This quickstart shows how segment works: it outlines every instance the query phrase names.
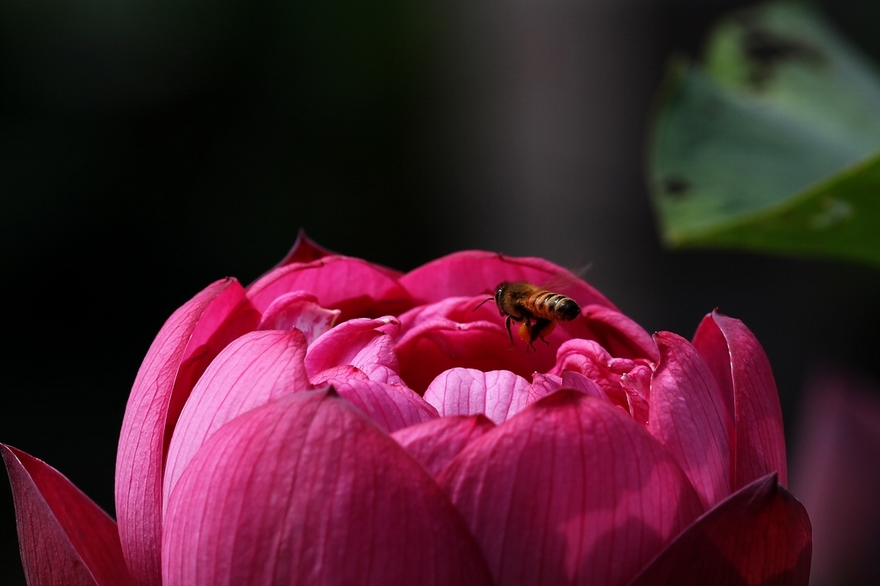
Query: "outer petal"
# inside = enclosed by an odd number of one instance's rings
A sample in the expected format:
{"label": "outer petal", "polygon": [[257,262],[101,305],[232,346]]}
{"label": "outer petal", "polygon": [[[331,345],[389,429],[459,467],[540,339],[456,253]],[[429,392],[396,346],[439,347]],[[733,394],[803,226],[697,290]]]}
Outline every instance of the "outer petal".
{"label": "outer petal", "polygon": [[480,293],[490,293],[502,281],[525,281],[544,286],[549,280],[559,281],[558,285],[553,286],[554,291],[570,296],[583,306],[597,304],[614,309],[614,305],[595,289],[559,266],[539,258],[521,257],[510,257],[496,253],[480,251],[461,251],[435,260],[404,275],[400,280],[401,285],[417,300],[423,302],[436,302],[448,297],[476,295]]}
{"label": "outer petal", "polygon": [[205,445],[185,472],[170,499],[164,543],[163,573],[165,586],[311,585],[348,584],[385,586],[395,584],[432,585],[491,584],[484,560],[462,520],[429,475],[399,445],[372,425],[332,390],[288,394],[223,426]]}
{"label": "outer petal", "polygon": [[730,494],[730,454],[729,441],[731,424],[720,393],[708,367],[695,349],[683,338],[670,332],[660,332],[654,335],[662,356],[651,381],[649,430],[675,458],[688,476],[699,495],[704,508],[708,509]]}
{"label": "outer petal", "polygon": [[531,386],[525,379],[506,370],[484,372],[476,369],[454,368],[439,375],[429,386],[424,395],[425,400],[436,408],[441,416],[483,414],[496,424],[500,424],[526,407],[529,402]]}
{"label": "outer petal", "polygon": [[495,424],[483,415],[453,416],[439,418],[393,432],[392,437],[436,479],[446,467],[465,447],[491,430],[495,428]]}
{"label": "outer petal", "polygon": [[248,287],[248,297],[259,311],[264,311],[277,297],[290,292],[305,291],[315,295],[322,307],[342,310],[342,321],[358,317],[375,317],[399,314],[413,306],[410,297],[397,281],[399,273],[359,259],[341,256],[328,256],[308,263],[294,263],[274,269]]}
{"label": "outer petal", "polygon": [[470,444],[443,472],[439,480],[481,544],[497,585],[614,585],[624,583],[702,512],[698,497],[678,465],[649,433],[614,406],[579,392],[562,390],[542,399],[512,419]]}
{"label": "outer petal", "polygon": [[134,584],[124,561],[115,522],[67,479],[53,468],[21,451],[0,443],[0,450],[8,471],[15,505],[21,554],[27,582],[31,586],[109,586]]}
{"label": "outer petal", "polygon": [[782,417],[777,390],[768,358],[756,338],[741,321],[727,317],[715,311],[705,317],[698,328],[693,343],[708,365],[732,414],[734,433],[732,487],[735,490],[771,472],[777,472],[782,485],[787,486],[786,456]]}
{"label": "outer petal", "polygon": [[312,388],[306,375],[304,360],[306,352],[306,340],[300,330],[286,331],[258,331],[248,333],[234,341],[221,352],[208,368],[194,388],[182,412],[170,444],[165,469],[163,503],[167,505],[168,496],[188,463],[208,437],[228,421],[249,410],[269,402],[282,394]]}
{"label": "outer petal", "polygon": [[179,413],[195,382],[210,362],[228,342],[257,324],[259,316],[244,303],[243,291],[236,280],[227,279],[213,283],[180,308],[168,319],[151,346],[136,377],[123,420],[117,457],[116,480],[116,506],[120,536],[126,561],[137,583],[144,585],[160,585],[161,510],[162,506],[162,470],[165,450]]}
{"label": "outer petal", "polygon": [[811,531],[809,518],[803,506],[778,484],[776,474],[770,474],[744,487],[704,515],[680,535],[631,582],[630,586],[806,586],[809,581],[811,550]]}

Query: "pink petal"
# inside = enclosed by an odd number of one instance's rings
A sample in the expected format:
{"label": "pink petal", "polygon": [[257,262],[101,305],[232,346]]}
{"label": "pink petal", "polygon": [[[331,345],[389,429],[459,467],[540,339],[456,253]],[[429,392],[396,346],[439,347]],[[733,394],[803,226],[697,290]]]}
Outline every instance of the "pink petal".
{"label": "pink petal", "polygon": [[195,382],[218,352],[233,339],[254,327],[260,317],[245,303],[243,289],[233,278],[213,283],[172,314],[163,326],[150,348],[138,372],[127,405],[121,431],[117,457],[116,480],[116,508],[123,553],[134,578],[140,584],[160,584],[161,563],[160,559],[162,492],[162,472],[165,450],[178,416]]}
{"label": "pink petal", "polygon": [[809,581],[811,550],[811,531],[809,518],[803,506],[778,484],[776,474],[770,474],[747,485],[709,511],[680,535],[631,582],[629,586],[652,586],[661,585],[694,586],[714,585],[725,586],[807,586]]}
{"label": "pink petal", "polygon": [[574,339],[563,343],[558,350],[555,365],[549,372],[556,375],[561,375],[566,371],[573,372],[581,374],[598,385],[613,403],[629,410],[629,402],[626,389],[621,386],[621,377],[631,372],[640,365],[630,358],[614,358],[597,342],[590,340]]}
{"label": "pink petal", "polygon": [[356,367],[372,379],[392,384],[403,383],[396,374],[399,370],[399,364],[394,348],[393,337],[397,332],[400,323],[393,317],[385,317],[378,319],[354,319],[342,323],[325,334],[309,346],[306,361],[307,372],[316,377],[321,371],[343,365],[351,365]]}
{"label": "pink petal", "polygon": [[298,233],[297,238],[292,248],[282,260],[277,264],[275,268],[297,263],[307,263],[328,256],[334,256],[336,254],[321,246],[307,236],[305,230],[301,228]]}
{"label": "pink petal", "polygon": [[491,584],[486,565],[466,526],[430,476],[396,442],[373,426],[344,400],[330,390],[287,394],[230,422],[210,438],[183,475],[170,499],[163,545],[163,586],[184,586],[346,584],[386,586],[397,584],[442,585]]}
{"label": "pink petal", "polygon": [[708,367],[695,349],[683,338],[670,332],[658,332],[655,336],[661,356],[651,383],[648,429],[673,456],[685,472],[699,495],[704,508],[708,509],[730,494],[730,470],[731,464],[729,442],[731,424],[720,393]]}
{"label": "pink petal", "polygon": [[327,331],[331,329],[340,315],[340,310],[328,310],[317,304],[314,296],[306,292],[299,291],[278,296],[263,313],[261,321],[257,329],[264,330],[287,330],[298,329],[304,334],[309,344]]}
{"label": "pink petal", "polygon": [[608,400],[607,396],[597,384],[585,376],[579,373],[567,370],[563,370],[561,375],[535,373],[533,376],[532,389],[529,399],[530,404],[560,389],[574,389],[596,398],[603,400]]}
{"label": "pink petal", "polygon": [[543,399],[466,447],[438,479],[478,539],[497,585],[608,585],[624,583],[702,512],[699,499],[679,466],[647,431],[615,407],[579,392],[562,390]]}
{"label": "pink petal", "polygon": [[384,432],[389,433],[413,425],[435,419],[439,416],[436,409],[421,397],[405,386],[388,384],[383,382],[353,378],[329,379],[324,382],[332,387],[343,397],[356,407]]}
{"label": "pink petal", "polygon": [[234,341],[222,351],[207,369],[193,390],[182,412],[169,447],[164,478],[164,505],[183,470],[207,438],[228,421],[249,410],[269,402],[283,394],[312,388],[305,371],[306,340],[300,330],[286,331],[258,331],[248,333]]}
{"label": "pink petal", "polygon": [[268,308],[274,300],[284,294],[299,291],[305,291],[315,296],[322,307],[342,310],[342,321],[358,317],[375,317],[399,314],[413,306],[409,296],[398,283],[398,273],[359,259],[340,256],[328,256],[312,262],[291,264],[274,269],[248,287],[247,294],[254,306],[261,312]]}
{"label": "pink petal", "polygon": [[496,424],[500,424],[516,413],[525,408],[528,403],[531,386],[525,379],[506,370],[484,372],[477,369],[453,368],[437,376],[427,389],[424,395],[425,400],[436,408],[440,416],[483,414]]}
{"label": "pink petal", "polygon": [[92,501],[57,471],[43,462],[21,451],[1,443],[0,448],[9,475],[15,506],[21,555],[28,585],[109,586],[134,584],[123,559],[116,523]]}
{"label": "pink petal", "polygon": [[327,387],[331,381],[338,380],[349,380],[353,379],[367,381],[371,379],[362,371],[352,365],[344,364],[324,370],[317,374],[311,377],[311,385],[316,388],[320,386]]}
{"label": "pink petal", "polygon": [[395,431],[391,436],[436,479],[450,462],[468,445],[495,427],[495,424],[483,415],[461,416],[442,417]]}
{"label": "pink petal", "polygon": [[655,362],[659,359],[658,349],[651,336],[633,320],[616,309],[597,304],[582,307],[583,319],[577,319],[571,322],[560,322],[560,325],[570,333],[572,337],[596,340],[613,356],[621,358],[645,358]]}
{"label": "pink petal", "polygon": [[512,349],[503,325],[484,322],[459,323],[443,319],[433,319],[418,325],[397,340],[396,351],[400,364],[401,376],[408,386],[417,392],[424,392],[432,381],[443,372],[456,367],[469,368],[483,371],[508,370],[523,377],[529,377],[534,372],[545,372],[551,368],[555,360],[554,347],[536,343],[537,351],[526,353],[523,345]]}
{"label": "pink petal", "polygon": [[483,293],[491,296],[496,286],[503,281],[524,281],[543,286],[552,280],[560,283],[553,290],[571,297],[583,306],[597,304],[614,309],[614,305],[595,289],[559,266],[542,259],[526,257],[510,257],[496,253],[480,251],[461,251],[433,261],[406,274],[400,280],[401,285],[416,299],[424,303],[439,301],[449,297],[477,295]]}
{"label": "pink petal", "polygon": [[782,417],[777,390],[768,358],[756,338],[741,321],[723,315],[715,311],[705,317],[698,328],[693,343],[708,365],[732,415],[735,438],[732,443],[734,467],[732,477],[732,489],[737,489],[772,472],[777,472],[782,485],[787,486],[786,457]]}

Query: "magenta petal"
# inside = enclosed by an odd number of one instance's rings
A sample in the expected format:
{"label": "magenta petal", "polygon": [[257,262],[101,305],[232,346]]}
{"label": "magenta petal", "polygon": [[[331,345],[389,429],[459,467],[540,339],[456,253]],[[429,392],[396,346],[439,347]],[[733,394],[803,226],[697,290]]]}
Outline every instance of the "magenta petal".
{"label": "magenta petal", "polygon": [[163,586],[202,586],[348,584],[384,586],[400,584],[436,585],[491,585],[485,562],[462,520],[431,477],[396,442],[376,428],[333,391],[312,391],[287,395],[231,421],[208,440],[182,476],[170,499],[163,544]]}
{"label": "magenta petal", "polygon": [[553,366],[555,359],[553,345],[547,346],[538,342],[537,350],[526,354],[524,343],[511,350],[508,336],[501,325],[481,321],[466,323],[458,323],[448,319],[437,318],[421,323],[397,339],[396,352],[400,362],[401,375],[409,387],[418,392],[424,392],[432,381],[443,372],[456,367],[471,368],[483,371],[508,370],[523,377],[530,377],[533,372],[545,372]]}
{"label": "magenta petal", "polygon": [[166,504],[171,490],[186,466],[207,438],[224,424],[242,413],[269,402],[282,394],[312,388],[305,371],[306,340],[299,330],[287,331],[258,331],[248,333],[234,341],[221,352],[208,368],[194,388],[181,414],[169,447],[164,478],[164,500]]}
{"label": "magenta petal", "polygon": [[307,236],[305,230],[300,229],[298,233],[297,238],[293,246],[284,258],[277,264],[275,268],[296,263],[307,263],[328,256],[333,256],[337,254],[319,245]]}
{"label": "magenta petal", "polygon": [[768,358],[752,332],[739,320],[725,316],[715,311],[703,318],[692,343],[706,361],[731,412],[734,425],[732,489],[737,489],[772,472],[778,472],[780,485],[787,486],[786,456],[782,417],[777,390]]}
{"label": "magenta petal", "polygon": [[524,281],[543,286],[549,281],[564,281],[561,285],[553,287],[555,291],[570,296],[583,306],[593,304],[614,308],[613,304],[595,289],[559,266],[543,259],[524,257],[510,257],[496,253],[472,250],[454,253],[426,264],[402,276],[399,282],[414,298],[422,302],[434,302],[457,296],[471,296],[483,293],[490,294],[501,281]]}
{"label": "magenta petal", "polygon": [[60,473],[40,460],[7,445],[0,443],[0,449],[9,475],[15,506],[21,555],[28,585],[103,586],[122,586],[134,584],[124,561],[116,524],[110,517]]}
{"label": "magenta petal", "polygon": [[483,414],[496,424],[500,424],[526,407],[529,402],[531,386],[524,378],[505,370],[484,372],[476,369],[454,368],[439,374],[428,387],[424,395],[425,400],[436,408],[440,416]]}
{"label": "magenta petal", "polygon": [[401,381],[393,374],[399,371],[399,366],[392,337],[397,333],[399,322],[390,316],[377,319],[353,319],[340,324],[319,338],[309,346],[305,362],[307,370],[311,376],[317,376],[322,371],[344,365],[351,365],[359,369],[372,379],[393,384]]}
{"label": "magenta petal", "polygon": [[709,511],[678,537],[631,582],[629,586],[706,586],[807,586],[809,579],[812,543],[810,522],[806,510],[794,497],[778,484],[776,474],[770,474],[747,485]]}
{"label": "magenta petal", "polygon": [[138,372],[126,408],[121,430],[117,458],[115,495],[119,532],[126,561],[138,584],[159,584],[161,569],[160,555],[161,539],[162,475],[164,452],[179,413],[193,385],[213,358],[234,336],[238,329],[247,330],[256,325],[259,316],[248,311],[242,287],[232,278],[213,283],[172,314],[163,326],[150,348]]}
{"label": "magenta petal", "polygon": [[328,310],[317,304],[314,295],[301,291],[281,295],[275,299],[263,313],[257,329],[264,330],[287,330],[298,329],[304,334],[309,344],[333,327],[341,312],[337,310]]}
{"label": "magenta petal", "polygon": [[573,389],[602,400],[607,400],[607,396],[595,382],[583,375],[579,373],[567,370],[563,370],[561,375],[535,373],[533,376],[532,388],[529,399],[529,404],[533,403],[541,398],[561,389]]}
{"label": "magenta petal", "polygon": [[699,499],[679,466],[653,436],[616,407],[576,391],[561,390],[541,400],[467,446],[438,479],[478,539],[497,585],[611,585],[624,583],[702,512]]}
{"label": "magenta petal", "polygon": [[439,418],[393,432],[392,437],[436,479],[449,463],[468,445],[495,427],[495,424],[483,415],[457,416]]}
{"label": "magenta petal", "polygon": [[616,309],[597,304],[583,307],[582,311],[583,319],[561,324],[572,336],[596,340],[615,357],[624,358],[646,358],[655,363],[659,358],[658,350],[651,336],[639,325],[633,320]]}
{"label": "magenta petal", "polygon": [[361,411],[384,432],[389,433],[413,425],[438,418],[437,410],[409,388],[401,385],[391,385],[383,382],[353,378],[346,379],[326,379],[324,383],[332,386],[338,393]]}
{"label": "magenta petal", "polygon": [[453,415],[472,415],[483,414],[495,423],[501,423],[523,410],[529,403],[529,395],[532,389],[527,380],[507,370],[493,370],[485,372],[471,368],[453,368],[441,374],[430,384],[425,392],[425,401],[433,405],[442,416]]}
{"label": "magenta petal", "polygon": [[342,310],[342,321],[361,316],[379,317],[383,315],[400,313],[412,305],[409,296],[398,283],[398,273],[360,259],[338,256],[330,256],[308,263],[294,263],[274,269],[248,287],[247,294],[254,306],[261,312],[268,308],[274,300],[284,294],[299,291],[305,291],[314,295],[322,307]]}
{"label": "magenta petal", "polygon": [[688,476],[699,495],[704,508],[708,509],[730,494],[730,471],[731,465],[729,441],[731,424],[720,393],[709,369],[697,351],[683,338],[670,332],[660,332],[654,335],[661,355],[651,383],[648,429],[673,456]]}

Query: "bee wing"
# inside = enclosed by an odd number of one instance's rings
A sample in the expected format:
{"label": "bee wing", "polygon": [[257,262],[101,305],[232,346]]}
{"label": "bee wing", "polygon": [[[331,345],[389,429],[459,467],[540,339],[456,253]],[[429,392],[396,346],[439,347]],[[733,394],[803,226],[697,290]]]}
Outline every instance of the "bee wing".
{"label": "bee wing", "polygon": [[539,284],[540,288],[553,292],[571,296],[577,300],[573,293],[580,288],[579,285],[585,281],[585,277],[592,265],[588,264],[575,269],[569,270],[563,269],[558,273],[550,277],[543,282]]}

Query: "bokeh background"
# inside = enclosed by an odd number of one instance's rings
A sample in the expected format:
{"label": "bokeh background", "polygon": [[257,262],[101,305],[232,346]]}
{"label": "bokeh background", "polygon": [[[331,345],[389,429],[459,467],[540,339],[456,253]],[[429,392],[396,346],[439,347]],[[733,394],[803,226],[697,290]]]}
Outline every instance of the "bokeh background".
{"label": "bokeh background", "polygon": [[[798,432],[799,393],[816,364],[832,359],[880,379],[877,366],[880,272],[859,266],[721,252],[663,250],[658,239],[644,181],[644,151],[651,107],[668,57],[675,51],[695,55],[715,18],[747,3],[732,0],[131,0],[4,0],[0,5],[0,239],[4,347],[0,367],[0,439],[49,462],[111,513],[116,442],[130,383],[153,337],[173,310],[211,281],[232,274],[247,284],[285,255],[301,226],[324,247],[405,270],[457,249],[476,248],[547,258],[577,270],[649,330],[672,330],[689,337],[704,314],[716,307],[747,322],[764,345],[777,376],[790,439]],[[868,54],[880,57],[880,2],[820,3],[833,23]],[[9,484],[0,480],[0,584],[23,585]]]}

